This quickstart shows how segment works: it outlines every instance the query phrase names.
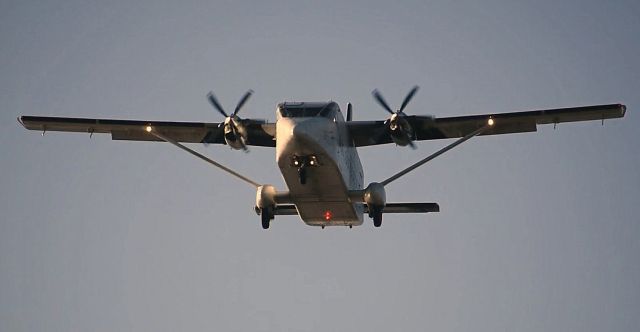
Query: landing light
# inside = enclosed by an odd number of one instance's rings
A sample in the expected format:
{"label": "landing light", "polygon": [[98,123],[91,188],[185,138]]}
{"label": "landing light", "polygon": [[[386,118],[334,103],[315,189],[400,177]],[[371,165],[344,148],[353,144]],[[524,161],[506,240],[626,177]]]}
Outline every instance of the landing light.
{"label": "landing light", "polygon": [[150,126],[146,126],[145,130],[148,132],[151,132],[152,131],[152,127]]}
{"label": "landing light", "polygon": [[489,118],[488,122],[487,122],[489,126],[493,126],[494,124],[494,120],[491,118]]}
{"label": "landing light", "polygon": [[324,212],[324,218],[326,221],[330,221],[332,218],[332,212],[329,210],[328,210]]}
{"label": "landing light", "polygon": [[318,165],[317,157],[315,155],[311,155],[310,157],[309,155],[309,165],[314,166]]}

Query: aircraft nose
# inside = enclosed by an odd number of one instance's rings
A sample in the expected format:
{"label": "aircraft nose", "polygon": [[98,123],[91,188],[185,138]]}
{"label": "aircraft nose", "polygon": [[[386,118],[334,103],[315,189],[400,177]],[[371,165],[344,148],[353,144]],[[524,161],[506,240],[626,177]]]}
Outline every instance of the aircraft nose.
{"label": "aircraft nose", "polygon": [[294,122],[291,128],[291,137],[297,141],[303,141],[307,140],[314,135],[314,129],[317,129],[317,124],[314,126],[312,119],[307,119],[303,120]]}
{"label": "aircraft nose", "polygon": [[315,141],[319,141],[327,130],[325,121],[321,121],[325,119],[305,119],[300,121],[296,121],[292,127],[292,131],[291,134],[294,139],[300,141],[307,141],[311,140]]}
{"label": "aircraft nose", "polygon": [[279,120],[277,127],[277,157],[277,161],[283,156],[288,156],[292,154],[303,155],[320,151],[331,145],[330,141],[336,137],[335,129],[332,122],[327,119],[317,119],[313,118],[297,119],[286,118]]}
{"label": "aircraft nose", "polygon": [[291,137],[294,138],[301,138],[306,135],[306,130],[308,126],[306,125],[305,125],[304,121],[296,121],[298,122],[294,122],[291,128]]}

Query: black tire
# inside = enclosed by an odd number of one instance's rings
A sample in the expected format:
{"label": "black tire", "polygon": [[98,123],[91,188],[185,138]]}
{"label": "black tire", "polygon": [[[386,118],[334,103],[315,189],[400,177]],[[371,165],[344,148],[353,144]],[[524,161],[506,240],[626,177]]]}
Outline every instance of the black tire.
{"label": "black tire", "polygon": [[380,227],[382,223],[382,218],[383,212],[382,214],[382,209],[375,207],[374,207],[372,212],[373,216],[373,219],[374,227]]}
{"label": "black tire", "polygon": [[262,228],[265,229],[269,229],[270,225],[270,220],[272,219],[271,212],[269,208],[262,208],[261,211],[261,220]]}
{"label": "black tire", "polygon": [[374,227],[381,227],[382,221],[382,213],[376,213],[373,218]]}

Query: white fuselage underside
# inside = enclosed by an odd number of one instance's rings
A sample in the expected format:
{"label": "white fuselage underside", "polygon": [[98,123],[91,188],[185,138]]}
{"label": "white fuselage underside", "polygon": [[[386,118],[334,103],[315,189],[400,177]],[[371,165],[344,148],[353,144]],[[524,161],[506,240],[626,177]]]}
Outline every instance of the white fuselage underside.
{"label": "white fuselage underside", "polygon": [[[276,161],[290,192],[291,200],[296,207],[300,217],[307,225],[324,226],[336,226],[361,225],[363,221],[363,203],[359,201],[352,201],[349,197],[349,191],[363,189],[363,175],[362,166],[341,114],[337,113],[334,119],[323,117],[301,117],[295,118],[279,117],[276,126]],[[293,163],[293,156],[312,156],[317,157],[317,165],[306,167],[306,184],[301,184],[298,169]]]}

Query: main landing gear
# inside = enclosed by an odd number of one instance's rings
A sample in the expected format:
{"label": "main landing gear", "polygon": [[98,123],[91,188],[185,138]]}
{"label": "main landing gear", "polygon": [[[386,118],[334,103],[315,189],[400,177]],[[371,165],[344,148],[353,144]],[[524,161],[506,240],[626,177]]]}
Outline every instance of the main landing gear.
{"label": "main landing gear", "polygon": [[274,219],[273,208],[270,207],[260,208],[261,222],[263,230],[264,229],[269,229],[271,220]]}
{"label": "main landing gear", "polygon": [[382,223],[382,219],[383,209],[379,207],[372,206],[370,213],[369,211],[369,216],[373,219],[374,227],[380,227]]}

